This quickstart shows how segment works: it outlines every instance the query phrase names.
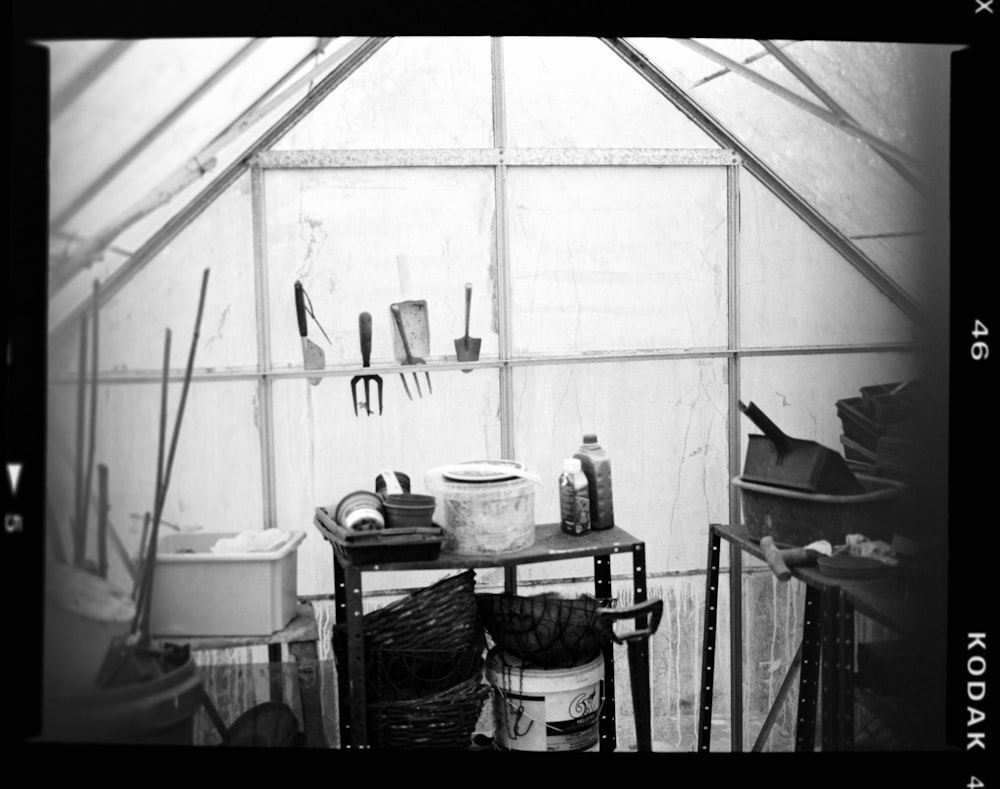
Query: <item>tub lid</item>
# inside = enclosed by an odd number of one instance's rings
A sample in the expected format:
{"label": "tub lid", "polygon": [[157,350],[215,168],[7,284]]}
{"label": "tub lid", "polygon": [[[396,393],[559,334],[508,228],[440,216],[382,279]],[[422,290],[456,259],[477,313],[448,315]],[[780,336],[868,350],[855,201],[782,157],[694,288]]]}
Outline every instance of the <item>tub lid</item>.
{"label": "tub lid", "polygon": [[510,480],[522,476],[526,469],[524,464],[509,460],[478,460],[449,465],[438,470],[445,479],[458,482],[477,483],[493,482]]}

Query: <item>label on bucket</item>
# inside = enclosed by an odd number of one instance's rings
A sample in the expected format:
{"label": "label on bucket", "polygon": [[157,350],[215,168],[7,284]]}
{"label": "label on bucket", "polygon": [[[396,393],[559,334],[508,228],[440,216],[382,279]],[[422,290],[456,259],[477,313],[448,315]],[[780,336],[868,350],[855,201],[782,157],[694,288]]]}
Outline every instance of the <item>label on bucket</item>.
{"label": "label on bucket", "polygon": [[496,687],[494,695],[494,741],[499,748],[510,750],[535,751],[581,751],[596,750],[599,743],[599,715],[603,697],[603,681],[599,680],[584,687],[553,692],[542,695],[506,692]]}

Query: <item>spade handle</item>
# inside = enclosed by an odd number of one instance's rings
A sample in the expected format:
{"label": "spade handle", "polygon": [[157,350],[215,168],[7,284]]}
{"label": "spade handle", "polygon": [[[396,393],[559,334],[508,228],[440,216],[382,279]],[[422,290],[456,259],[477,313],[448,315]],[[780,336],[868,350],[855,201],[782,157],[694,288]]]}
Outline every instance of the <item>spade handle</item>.
{"label": "spade handle", "polygon": [[470,320],[471,302],[472,286],[470,282],[465,282],[465,333],[466,345],[468,345],[468,341],[470,329]]}

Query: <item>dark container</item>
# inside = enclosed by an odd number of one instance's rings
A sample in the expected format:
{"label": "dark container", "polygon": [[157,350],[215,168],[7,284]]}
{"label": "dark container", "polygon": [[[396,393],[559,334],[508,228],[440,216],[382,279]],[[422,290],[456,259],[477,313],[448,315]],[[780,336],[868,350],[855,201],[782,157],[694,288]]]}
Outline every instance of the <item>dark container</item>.
{"label": "dark container", "polygon": [[847,534],[861,534],[871,540],[890,541],[897,530],[902,510],[901,501],[905,485],[899,481],[874,477],[858,476],[866,492],[856,495],[832,495],[814,494],[751,482],[741,477],[733,477],[732,484],[740,490],[744,523],[750,536],[756,540],[769,535],[782,546],[802,547],[819,540],[827,540],[834,546],[845,544]]}
{"label": "dark container", "polygon": [[839,399],[836,403],[837,412],[841,422],[844,435],[872,452],[877,451],[877,439],[886,433],[886,425],[879,421],[867,415],[864,410],[862,397]]}

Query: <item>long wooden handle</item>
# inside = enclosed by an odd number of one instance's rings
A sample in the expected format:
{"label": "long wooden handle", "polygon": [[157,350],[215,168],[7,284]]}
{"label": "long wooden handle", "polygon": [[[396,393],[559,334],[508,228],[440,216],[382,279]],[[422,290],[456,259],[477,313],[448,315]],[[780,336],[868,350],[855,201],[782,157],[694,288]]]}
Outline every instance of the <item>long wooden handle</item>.
{"label": "long wooden handle", "polygon": [[368,312],[361,312],[359,316],[359,325],[360,343],[363,365],[366,368],[370,366],[370,360],[372,345],[372,315]]}
{"label": "long wooden handle", "polygon": [[779,581],[788,581],[791,577],[791,573],[783,558],[782,554],[777,548],[772,537],[768,536],[763,536],[760,541],[760,546],[763,552],[765,560]]}
{"label": "long wooden handle", "polygon": [[470,329],[470,322],[471,302],[472,286],[470,282],[465,283],[465,334],[466,342],[468,341]]}

